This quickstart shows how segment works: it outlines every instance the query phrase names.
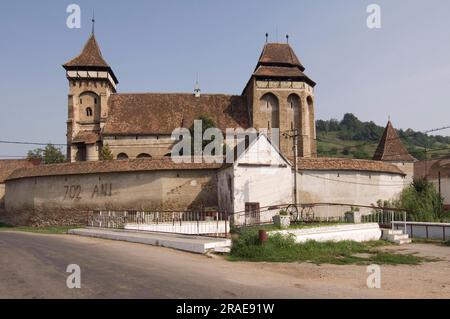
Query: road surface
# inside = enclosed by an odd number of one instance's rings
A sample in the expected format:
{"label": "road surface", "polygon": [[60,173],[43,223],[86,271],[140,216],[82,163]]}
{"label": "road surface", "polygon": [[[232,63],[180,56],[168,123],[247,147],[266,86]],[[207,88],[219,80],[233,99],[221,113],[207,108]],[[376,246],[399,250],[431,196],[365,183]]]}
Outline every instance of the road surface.
{"label": "road surface", "polygon": [[[175,298],[182,299],[215,298],[366,298],[423,297],[427,298],[445,297],[450,298],[450,273],[449,260],[418,266],[384,266],[383,289],[368,289],[366,283],[367,275],[365,266],[343,266],[327,265],[319,266],[308,264],[233,263],[219,258],[209,258],[205,256],[181,252],[165,248],[129,243],[64,235],[43,235],[13,232],[0,232],[0,298]],[[81,289],[69,289],[66,284],[67,276],[66,269],[69,264],[78,264],[81,269]],[[433,246],[444,257],[449,254],[450,248]]]}

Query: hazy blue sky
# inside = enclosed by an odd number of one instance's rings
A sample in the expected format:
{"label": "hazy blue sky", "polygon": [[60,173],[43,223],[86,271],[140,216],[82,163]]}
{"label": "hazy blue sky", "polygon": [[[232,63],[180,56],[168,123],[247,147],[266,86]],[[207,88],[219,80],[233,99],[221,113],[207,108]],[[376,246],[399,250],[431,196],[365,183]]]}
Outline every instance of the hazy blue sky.
{"label": "hazy blue sky", "polygon": [[[264,33],[269,32],[271,41],[276,41],[276,29],[280,43],[285,40],[284,35],[289,34],[291,43],[310,77],[318,83],[316,90],[316,113],[318,119],[341,118],[345,112],[351,112],[363,120],[372,120],[383,126],[390,115],[396,127],[423,130],[450,124],[450,0],[371,0],[307,0],[285,1],[238,0],[118,1],[23,1],[1,1],[0,9],[0,140],[9,140],[65,143],[68,86],[62,64],[79,54],[90,33],[92,8],[96,13],[96,34],[104,56],[114,70],[120,82],[118,92],[192,92],[197,71],[203,92],[240,94],[253,70],[264,44]],[[373,2],[382,7],[382,30],[369,30],[366,25],[366,7]],[[68,29],[66,7],[73,2],[82,7],[82,29]],[[0,145],[0,156],[24,155],[31,146]],[[450,135],[449,130],[440,133]]]}

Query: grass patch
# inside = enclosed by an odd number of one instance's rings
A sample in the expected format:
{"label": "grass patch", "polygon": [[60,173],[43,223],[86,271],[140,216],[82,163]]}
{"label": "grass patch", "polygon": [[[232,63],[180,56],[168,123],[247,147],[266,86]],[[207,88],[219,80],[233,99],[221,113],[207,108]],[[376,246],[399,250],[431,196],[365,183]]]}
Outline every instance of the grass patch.
{"label": "grass patch", "polygon": [[15,227],[0,223],[0,232],[3,231],[25,232],[31,233],[46,234],[54,234],[56,235],[61,234],[66,234],[68,230],[72,229],[81,228],[79,227],[60,226],[56,227]]}
{"label": "grass patch", "polygon": [[377,248],[384,246],[391,245],[387,242],[383,241],[376,241],[361,243],[352,241],[334,242],[327,242],[321,243],[312,241],[302,244],[297,244],[292,236],[285,236],[278,234],[269,237],[269,239],[264,245],[260,245],[258,241],[258,233],[254,230],[244,230],[238,237],[234,238],[232,248],[227,260],[234,261],[267,262],[310,262],[316,264],[336,264],[340,265],[355,264],[366,265],[375,263],[378,264],[388,264],[393,265],[402,264],[417,265],[427,260],[424,258],[412,255],[401,254],[397,254],[389,252],[380,252]]}

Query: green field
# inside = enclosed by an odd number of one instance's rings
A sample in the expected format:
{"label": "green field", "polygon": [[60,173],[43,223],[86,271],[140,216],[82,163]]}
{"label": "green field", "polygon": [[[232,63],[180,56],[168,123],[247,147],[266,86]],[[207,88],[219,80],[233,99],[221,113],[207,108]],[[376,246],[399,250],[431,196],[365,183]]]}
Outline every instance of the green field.
{"label": "green field", "polygon": [[[319,157],[335,157],[344,158],[367,159],[372,159],[373,156],[378,145],[378,142],[372,141],[364,141],[344,140],[339,137],[339,132],[336,131],[332,132],[317,132],[317,151]],[[405,145],[411,154],[418,159],[435,159],[444,157],[450,155],[450,144],[435,142],[427,148],[417,145],[412,145],[406,142]]]}

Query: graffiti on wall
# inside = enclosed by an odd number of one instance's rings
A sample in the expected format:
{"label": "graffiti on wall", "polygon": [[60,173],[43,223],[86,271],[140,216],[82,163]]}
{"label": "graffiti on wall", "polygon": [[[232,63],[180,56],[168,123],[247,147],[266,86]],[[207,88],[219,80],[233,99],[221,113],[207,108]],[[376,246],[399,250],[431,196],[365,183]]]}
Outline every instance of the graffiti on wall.
{"label": "graffiti on wall", "polygon": [[86,196],[90,196],[90,198],[110,197],[114,196],[112,191],[113,187],[112,183],[107,184],[95,185],[93,188],[80,185],[65,185],[64,188],[65,195],[64,196],[64,200],[72,201],[77,200],[81,200]]}

